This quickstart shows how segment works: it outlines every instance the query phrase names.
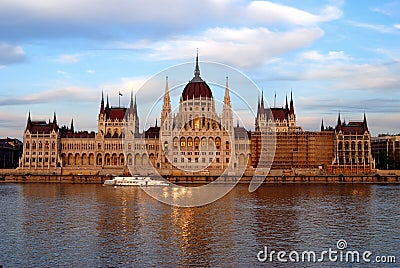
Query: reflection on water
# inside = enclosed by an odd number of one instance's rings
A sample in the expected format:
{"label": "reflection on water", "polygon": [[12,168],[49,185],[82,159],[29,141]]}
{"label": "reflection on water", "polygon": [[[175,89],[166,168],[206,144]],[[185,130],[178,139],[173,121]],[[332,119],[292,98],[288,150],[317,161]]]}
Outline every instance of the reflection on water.
{"label": "reflection on water", "polygon": [[[397,255],[400,260],[400,226],[400,187],[394,186],[360,185],[266,185],[249,194],[247,185],[239,185],[223,198],[209,205],[193,208],[181,208],[169,206],[154,200],[139,188],[115,188],[96,185],[56,184],[0,184],[0,227],[2,231],[0,238],[0,265],[7,266],[171,266],[187,267],[192,265],[205,266],[264,266],[268,263],[258,263],[256,255],[266,245],[273,250],[313,250],[318,251],[335,247],[337,239],[345,239],[351,249],[372,251],[377,254]],[[168,194],[174,194],[172,188]]]}

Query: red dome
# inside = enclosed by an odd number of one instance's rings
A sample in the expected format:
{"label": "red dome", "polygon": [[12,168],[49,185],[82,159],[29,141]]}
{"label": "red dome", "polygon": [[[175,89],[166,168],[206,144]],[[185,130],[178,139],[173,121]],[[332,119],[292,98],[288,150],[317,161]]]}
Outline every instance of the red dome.
{"label": "red dome", "polygon": [[190,81],[185,87],[182,93],[182,100],[184,101],[192,99],[205,98],[212,98],[212,93],[209,86],[208,86],[206,82],[202,81],[200,82],[196,82]]}

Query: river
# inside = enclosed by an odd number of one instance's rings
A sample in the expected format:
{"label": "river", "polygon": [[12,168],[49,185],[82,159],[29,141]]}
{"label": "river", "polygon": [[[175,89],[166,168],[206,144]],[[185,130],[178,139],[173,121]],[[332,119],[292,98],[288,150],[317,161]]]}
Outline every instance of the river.
{"label": "river", "polygon": [[[239,185],[218,201],[201,207],[181,208],[167,205],[153,199],[140,188],[117,188],[83,184],[46,184],[34,183],[20,184],[2,183],[0,187],[0,266],[7,267],[53,267],[58,266],[81,267],[186,267],[190,266],[211,267],[296,267],[369,266],[373,262],[377,262],[376,256],[387,258],[382,267],[396,267],[392,257],[400,263],[400,186],[359,184],[302,184],[264,185],[251,194],[247,185]],[[359,264],[350,263],[344,259],[330,260],[326,254],[322,262],[318,262],[321,252],[330,249],[344,253],[348,250],[372,253],[367,259],[361,259]],[[270,250],[287,252],[280,260],[276,254],[264,260],[266,247]],[[300,254],[305,251],[315,251],[317,260],[302,260]],[[291,251],[299,252],[299,261],[294,254],[289,255]],[[339,248],[339,241],[345,243],[345,247]]]}

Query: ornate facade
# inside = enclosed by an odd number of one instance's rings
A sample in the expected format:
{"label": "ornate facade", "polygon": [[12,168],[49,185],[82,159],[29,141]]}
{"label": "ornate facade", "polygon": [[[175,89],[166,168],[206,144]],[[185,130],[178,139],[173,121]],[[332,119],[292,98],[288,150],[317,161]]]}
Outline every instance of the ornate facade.
{"label": "ornate facade", "polygon": [[375,163],[372,156],[371,143],[371,137],[368,129],[367,120],[365,114],[363,121],[356,121],[347,123],[345,122],[341,122],[340,114],[339,113],[335,131],[334,144],[335,142],[334,151],[334,158],[332,162],[332,168],[331,172],[335,174],[359,174],[370,173],[375,167]]}
{"label": "ornate facade", "polygon": [[339,119],[336,129],[327,130],[322,127],[320,132],[305,132],[297,124],[292,93],[282,108],[265,108],[263,95],[259,98],[254,132],[233,124],[233,114],[228,79],[226,81],[222,111],[218,113],[216,109],[212,90],[200,75],[200,69],[197,56],[193,78],[187,83],[181,94],[177,111],[172,111],[167,76],[165,86],[159,127],[157,123],[143,132],[139,132],[139,119],[136,98],[131,94],[129,107],[111,107],[107,96],[106,105],[102,93],[99,112],[97,132],[75,131],[72,120],[70,127],[59,127],[55,113],[52,121],[32,121],[29,113],[24,135],[23,154],[18,167],[28,173],[85,174],[115,175],[126,174],[151,174],[157,172],[166,177],[173,176],[217,176],[223,174],[228,175],[266,173],[269,167],[293,174],[306,170],[327,170],[334,173],[364,173],[370,171],[373,167],[370,138],[366,121],[342,124]]}

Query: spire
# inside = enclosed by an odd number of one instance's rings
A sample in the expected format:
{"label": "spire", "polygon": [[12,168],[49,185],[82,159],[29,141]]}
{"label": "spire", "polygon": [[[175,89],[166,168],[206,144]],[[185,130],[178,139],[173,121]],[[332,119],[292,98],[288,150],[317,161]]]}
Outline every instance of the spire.
{"label": "spire", "polygon": [[264,105],[264,101],[263,92],[262,90],[261,101],[261,109],[263,112],[265,108]]}
{"label": "spire", "polygon": [[258,94],[258,100],[257,113],[257,117],[259,117],[260,111],[260,97]]}
{"label": "spire", "polygon": [[294,115],[294,106],[293,101],[292,90],[291,92],[290,107],[289,113],[292,115]]}
{"label": "spire", "polygon": [[137,119],[138,117],[137,104],[136,95],[135,93],[134,104],[134,114]]}
{"label": "spire", "polygon": [[203,81],[200,76],[199,62],[198,59],[198,51],[197,49],[196,59],[196,63],[195,67],[194,76],[192,80],[190,81],[193,82],[203,82]]}
{"label": "spire", "polygon": [[73,119],[72,117],[71,123],[71,127],[70,128],[73,133],[74,131],[74,126]]}
{"label": "spire", "polygon": [[163,126],[165,122],[165,121],[171,114],[171,104],[169,92],[168,76],[166,76],[165,88],[165,92],[164,97],[162,110],[161,115],[161,126]]}
{"label": "spire", "polygon": [[133,104],[134,106],[133,99],[133,91],[131,91],[130,102],[129,115],[134,115],[134,109]]}
{"label": "spire", "polygon": [[31,119],[30,111],[29,110],[27,122],[27,127],[26,128],[27,130],[31,130],[31,122],[32,124]]}
{"label": "spire", "polygon": [[109,100],[108,95],[107,93],[107,98],[106,109],[109,109]]}
{"label": "spire", "polygon": [[156,129],[158,126],[157,119],[156,117],[155,125]]}
{"label": "spire", "polygon": [[229,92],[228,79],[228,75],[226,78],[225,96],[224,97],[224,105],[227,105],[229,108],[231,105]]}
{"label": "spire", "polygon": [[324,131],[325,127],[324,129],[324,123],[322,118],[321,127],[321,131]]}
{"label": "spire", "polygon": [[102,90],[101,104],[100,109],[100,114],[104,114],[104,95]]}
{"label": "spire", "polygon": [[285,109],[288,110],[289,110],[288,102],[287,93],[286,96],[286,100]]}
{"label": "spire", "polygon": [[365,111],[364,114],[363,123],[364,131],[368,131],[367,121]]}
{"label": "spire", "polygon": [[237,128],[239,128],[239,120],[237,120]]}
{"label": "spire", "polygon": [[340,113],[339,111],[338,117],[336,129],[336,131],[341,131],[342,123],[341,122]]}
{"label": "spire", "polygon": [[57,124],[56,113],[54,112],[53,120],[52,124],[53,130],[56,130],[57,128]]}
{"label": "spire", "polygon": [[195,71],[194,73],[195,77],[200,77],[200,71],[198,61],[198,50],[197,48],[196,61]]}

